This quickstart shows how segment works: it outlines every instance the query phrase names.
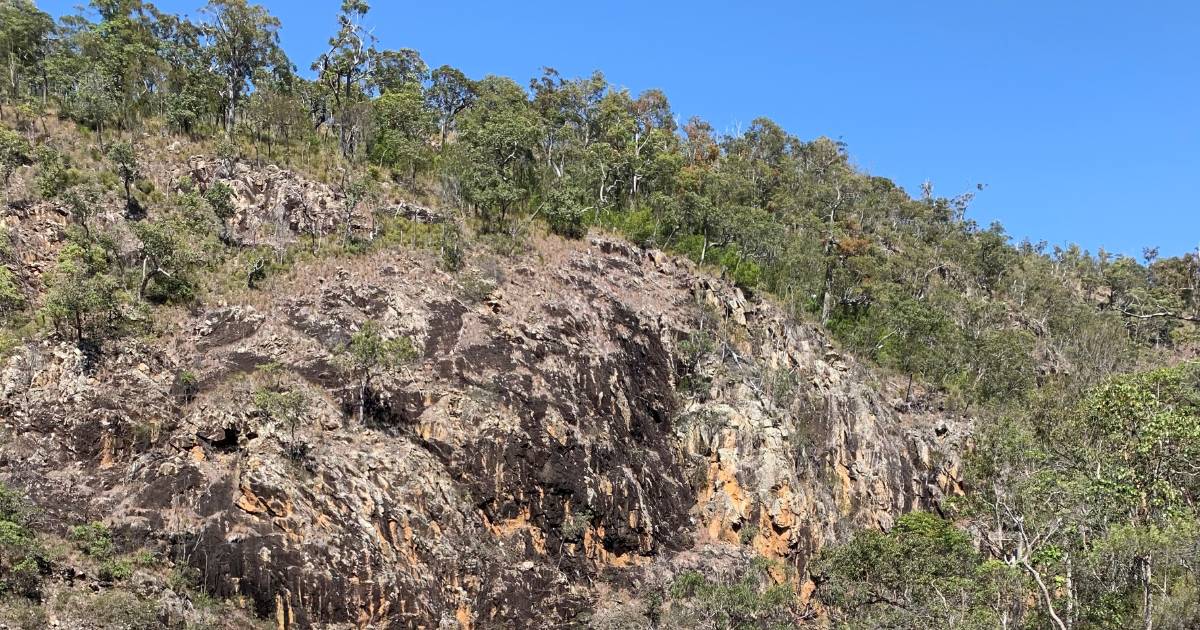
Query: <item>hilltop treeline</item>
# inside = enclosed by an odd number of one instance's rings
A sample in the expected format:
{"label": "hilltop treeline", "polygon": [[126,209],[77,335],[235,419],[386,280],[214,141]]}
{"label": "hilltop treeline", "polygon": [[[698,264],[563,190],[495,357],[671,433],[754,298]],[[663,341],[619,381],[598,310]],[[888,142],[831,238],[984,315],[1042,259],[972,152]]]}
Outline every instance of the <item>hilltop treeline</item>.
{"label": "hilltop treeline", "polygon": [[[15,171],[30,168],[38,196],[57,200],[82,220],[44,296],[21,296],[8,267],[0,267],[0,307],[10,314],[42,307],[63,334],[85,339],[88,312],[111,310],[122,283],[109,278],[103,242],[86,230],[90,199],[62,155],[38,143],[48,115],[69,120],[91,134],[118,177],[127,206],[138,206],[138,146],[126,139],[149,126],[186,138],[220,137],[222,149],[295,165],[337,164],[317,173],[357,200],[370,180],[435,194],[479,235],[513,239],[533,217],[558,234],[578,239],[591,227],[618,231],[636,242],[673,251],[719,269],[747,291],[770,294],[801,317],[817,320],[850,350],[892,371],[906,405],[941,404],[982,415],[981,450],[972,462],[972,493],[957,514],[977,543],[916,517],[889,534],[859,536],[823,567],[818,592],[851,622],[869,619],[886,626],[1003,619],[1007,627],[1044,621],[1057,627],[1164,625],[1164,619],[1196,619],[1195,535],[1198,474],[1185,456],[1197,448],[1194,371],[1184,367],[1117,377],[1189,354],[1196,332],[1200,260],[1195,253],[1162,259],[1149,247],[1141,259],[1027,241],[1014,244],[1000,225],[980,226],[967,216],[972,193],[942,198],[927,185],[914,197],[891,181],[854,168],[842,143],[826,138],[800,139],[763,117],[738,134],[721,133],[702,118],[681,119],[658,89],[632,94],[601,75],[568,78],[551,69],[525,83],[498,76],[472,78],[448,64],[431,69],[416,50],[382,48],[367,25],[368,4],[347,0],[330,20],[329,49],[314,60],[290,60],[279,44],[280,22],[266,8],[240,0],[212,0],[194,20],[163,12],[141,0],[94,0],[84,13],[55,20],[26,0],[0,0],[0,51],[5,65],[0,146],[5,188]],[[129,289],[167,299],[189,299],[176,223],[159,222],[134,229],[157,268]],[[881,577],[862,567],[872,557],[927,558],[920,571]],[[222,220],[229,215],[228,192],[217,188],[188,202]],[[918,590],[902,587],[911,574],[925,581]],[[359,237],[347,226],[346,247]]]}

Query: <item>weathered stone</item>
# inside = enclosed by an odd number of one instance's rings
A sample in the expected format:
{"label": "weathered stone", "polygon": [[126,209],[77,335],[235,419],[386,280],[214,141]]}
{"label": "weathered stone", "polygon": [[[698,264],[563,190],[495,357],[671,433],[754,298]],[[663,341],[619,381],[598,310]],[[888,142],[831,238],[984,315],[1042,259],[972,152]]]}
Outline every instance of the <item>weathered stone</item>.
{"label": "weathered stone", "polygon": [[[697,275],[693,266],[616,241],[599,239],[587,244],[560,242],[497,271],[500,284],[484,304],[459,301],[453,277],[432,271],[433,260],[391,250],[356,261],[354,273],[322,262],[280,285],[264,306],[230,305],[201,312],[163,338],[114,344],[87,375],[80,354],[67,344],[32,345],[14,352],[0,369],[0,470],[61,525],[102,517],[127,545],[147,544],[201,571],[208,591],[251,601],[259,615],[290,626],[507,627],[578,624],[588,610],[621,616],[620,597],[631,601],[637,585],[697,566],[729,567],[758,552],[803,568],[813,552],[856,526],[887,526],[898,513],[932,504],[957,489],[957,462],[939,459],[962,434],[960,418],[896,411],[869,370],[835,351],[814,325],[794,321],[769,302],[752,300],[724,282]],[[372,379],[358,423],[359,381],[338,362],[339,348],[369,318],[389,336],[409,336],[421,355],[413,363]],[[254,407],[255,367],[276,360],[291,369],[291,387],[306,393],[307,415],[294,429]],[[700,324],[703,303],[718,311],[717,349],[692,368],[678,348]],[[283,174],[238,170],[242,194],[258,205]],[[198,377],[191,397],[172,390],[173,376],[186,369]],[[214,165],[196,163],[199,182],[222,176]],[[683,380],[706,383],[705,394],[686,394],[678,387]],[[163,614],[175,618],[186,604],[163,598]]]}

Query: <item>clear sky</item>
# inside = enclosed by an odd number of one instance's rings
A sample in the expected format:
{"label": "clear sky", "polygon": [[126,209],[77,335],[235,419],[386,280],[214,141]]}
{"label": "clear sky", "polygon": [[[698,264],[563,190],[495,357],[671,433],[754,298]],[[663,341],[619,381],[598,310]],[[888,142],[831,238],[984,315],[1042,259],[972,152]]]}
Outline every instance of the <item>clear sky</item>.
{"label": "clear sky", "polygon": [[[383,47],[415,47],[432,67],[448,62],[474,77],[502,73],[524,83],[547,65],[573,77],[601,69],[612,83],[637,90],[663,88],[681,120],[697,114],[725,132],[744,128],[757,116],[768,116],[805,140],[824,135],[845,140],[855,163],[872,173],[894,179],[912,193],[928,178],[938,194],[950,196],[986,184],[967,215],[984,224],[1000,219],[1011,235],[1137,255],[1145,245],[1159,245],[1164,255],[1185,253],[1200,244],[1200,62],[1200,3],[1177,0],[1150,2],[997,0],[793,2],[543,1],[519,2],[373,1],[369,20]],[[262,0],[283,22],[283,45],[302,71],[323,50],[334,27],[338,0]],[[195,16],[201,0],[158,0],[159,8]],[[72,11],[78,0],[37,0],[40,7],[56,15]]]}

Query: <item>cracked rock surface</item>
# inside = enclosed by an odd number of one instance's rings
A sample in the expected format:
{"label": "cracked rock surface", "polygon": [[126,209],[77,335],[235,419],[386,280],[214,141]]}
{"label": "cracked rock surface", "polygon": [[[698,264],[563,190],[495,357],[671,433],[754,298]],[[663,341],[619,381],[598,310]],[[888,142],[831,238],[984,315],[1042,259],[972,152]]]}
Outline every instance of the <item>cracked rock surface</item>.
{"label": "cracked rock surface", "polygon": [[[107,522],[122,546],[149,546],[197,569],[211,592],[250,601],[261,616],[300,626],[501,627],[582,623],[608,599],[635,595],[640,583],[725,557],[761,553],[802,570],[814,551],[859,527],[886,527],[904,511],[933,505],[957,489],[955,453],[967,420],[934,411],[898,411],[870,371],[836,350],[818,329],[664,254],[602,239],[572,243],[549,238],[521,258],[497,260],[490,271],[494,286],[484,297],[462,288],[462,278],[442,272],[428,253],[392,251],[309,264],[258,299],[215,305],[187,315],[167,335],[112,341],[94,361],[69,344],[44,341],[19,349],[0,368],[0,469],[61,528],[89,517]],[[339,348],[369,319],[388,337],[410,337],[418,358],[371,380],[361,424],[357,414],[359,382],[341,367]],[[276,361],[286,367],[283,379],[309,401],[295,428],[262,412],[254,402],[256,368]],[[297,217],[331,205],[290,204],[285,190],[272,205]],[[248,178],[238,193],[248,199],[268,194]],[[695,353],[699,333],[712,342]]]}

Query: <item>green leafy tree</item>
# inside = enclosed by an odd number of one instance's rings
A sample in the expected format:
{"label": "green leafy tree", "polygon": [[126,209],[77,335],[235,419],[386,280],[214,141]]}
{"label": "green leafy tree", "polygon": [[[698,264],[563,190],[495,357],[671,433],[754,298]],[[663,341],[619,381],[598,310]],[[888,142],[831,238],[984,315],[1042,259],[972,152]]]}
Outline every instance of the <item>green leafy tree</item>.
{"label": "green leafy tree", "polygon": [[35,159],[37,166],[37,171],[35,177],[35,185],[42,198],[50,200],[59,199],[65,192],[72,182],[73,175],[62,153],[48,146],[40,146],[35,151]]}
{"label": "green leafy tree", "polygon": [[0,596],[12,595],[38,597],[41,580],[50,567],[47,553],[34,530],[30,527],[34,509],[22,495],[0,483]]}
{"label": "green leafy tree", "polygon": [[968,479],[975,491],[963,502],[964,512],[974,519],[992,556],[1024,572],[1048,625],[1061,629],[1073,627],[1160,627],[1165,615],[1196,618],[1197,610],[1180,604],[1192,596],[1200,567],[1192,560],[1200,542],[1196,534],[1198,486],[1191,468],[1200,448],[1200,369],[1191,363],[1176,367],[1113,378],[1070,404],[1049,396],[1025,414],[983,427],[968,463]]}
{"label": "green leafy tree", "polygon": [[428,162],[429,140],[435,129],[434,113],[427,108],[419,85],[415,83],[405,83],[391,88],[373,102],[375,136],[371,151],[371,157],[376,163],[389,165],[406,173],[410,182],[414,181],[418,170]]}
{"label": "green leafy tree", "polygon": [[414,88],[419,91],[422,85],[429,75],[429,69],[417,51],[410,49],[380,51],[376,57],[371,80],[374,87],[381,93],[385,93],[405,88]]}
{"label": "green leafy tree", "polygon": [[45,314],[58,326],[64,323],[74,331],[76,340],[81,342],[89,336],[95,340],[112,330],[121,318],[120,311],[123,293],[119,283],[110,273],[107,253],[100,246],[88,243],[70,242],[61,249],[56,267],[50,272],[44,307]]}
{"label": "green leafy tree", "polygon": [[474,83],[459,70],[444,64],[431,72],[429,85],[426,91],[426,99],[437,114],[440,140],[439,150],[445,146],[448,134],[453,129],[458,114],[470,106],[476,97]]}
{"label": "green leafy tree", "polygon": [[537,140],[538,131],[536,118],[530,109],[524,91],[508,78],[488,77],[477,84],[478,100],[458,119],[461,182],[465,199],[479,211],[482,217],[485,231],[499,231],[506,224],[509,213],[529,197],[533,162],[533,147]]}
{"label": "green leafy tree", "polygon": [[193,299],[197,285],[192,272],[203,260],[203,254],[197,248],[198,236],[178,217],[151,221],[141,221],[130,225],[139,241],[140,277],[138,288],[138,300],[144,300],[149,295],[156,300],[180,302]]}
{"label": "green leafy tree", "polygon": [[[54,22],[50,15],[38,9],[31,0],[2,0],[0,4],[0,50],[5,68],[5,80],[4,100],[14,102],[20,99],[24,93],[33,93],[36,83],[44,97],[47,86],[44,81],[44,63],[49,51],[49,37],[54,29]],[[0,117],[4,113],[0,106]]]}
{"label": "green leafy tree", "polygon": [[360,426],[364,421],[366,404],[372,381],[384,371],[392,370],[417,358],[417,352],[410,339],[406,337],[388,338],[383,335],[378,324],[368,319],[353,335],[340,354],[340,362],[344,369],[355,376],[358,381],[357,413]]}
{"label": "green leafy tree", "polygon": [[945,338],[953,334],[953,329],[944,312],[926,302],[906,297],[888,305],[886,317],[888,329],[879,344],[879,352],[882,360],[896,366],[908,376],[905,399],[911,399],[913,378],[917,376],[932,378],[935,382],[948,371]]}
{"label": "green leafy tree", "polygon": [[132,191],[132,185],[140,176],[140,165],[134,148],[130,142],[117,142],[110,145],[107,155],[123,185],[127,211],[135,207]]}
{"label": "green leafy tree", "polygon": [[369,10],[369,4],[364,0],[343,0],[338,17],[338,31],[329,41],[329,50],[312,63],[312,70],[318,73],[318,81],[322,84],[333,101],[332,111],[338,134],[339,147],[344,158],[355,154],[360,140],[362,121],[365,110],[364,103],[369,89],[377,54],[374,35],[363,25],[363,19]]}
{"label": "green leafy tree", "polygon": [[303,458],[306,448],[297,440],[296,431],[311,407],[311,401],[303,390],[292,387],[285,381],[283,366],[276,362],[272,362],[259,367],[258,372],[266,383],[254,393],[254,404],[271,418],[283,422],[289,431],[288,455],[294,461]]}
{"label": "green leafy tree", "polygon": [[278,32],[281,22],[260,5],[250,4],[245,0],[210,0],[204,11],[209,16],[208,34],[212,44],[212,53],[222,79],[222,102],[224,127],[227,136],[234,132],[238,111],[256,74],[267,68],[282,68],[291,67],[279,46]]}
{"label": "green leafy tree", "polygon": [[70,187],[64,192],[63,197],[67,210],[89,240],[91,236],[91,229],[90,224],[91,220],[99,211],[102,206],[101,193],[98,187],[89,183]]}
{"label": "green leafy tree", "polygon": [[[791,585],[787,582],[777,583],[771,570],[780,571],[779,567],[762,558],[757,558],[730,580],[713,579],[695,571],[683,572],[672,582],[664,596],[653,592],[649,613],[651,619],[657,618],[662,627],[721,629],[782,628],[795,627],[806,615]],[[671,604],[664,609],[659,605],[659,601]]]}
{"label": "green leafy tree", "polygon": [[221,224],[220,238],[224,242],[229,242],[229,220],[236,215],[236,208],[233,202],[234,190],[227,184],[217,180],[208,186],[204,193],[204,198]]}
{"label": "green leafy tree", "polygon": [[831,610],[830,616],[839,627],[942,628],[989,628],[1018,626],[1024,617],[1025,588],[1017,572],[1001,563],[982,560],[974,549],[969,536],[949,522],[929,513],[915,512],[900,517],[890,531],[884,533],[868,529],[857,532],[844,544],[822,550],[809,569],[818,585],[815,596]]}
{"label": "green leafy tree", "polygon": [[70,110],[76,119],[97,132],[99,144],[102,150],[105,146],[104,137],[104,130],[112,122],[119,110],[120,100],[110,85],[99,72],[94,71],[83,76],[76,94],[68,100]]}

